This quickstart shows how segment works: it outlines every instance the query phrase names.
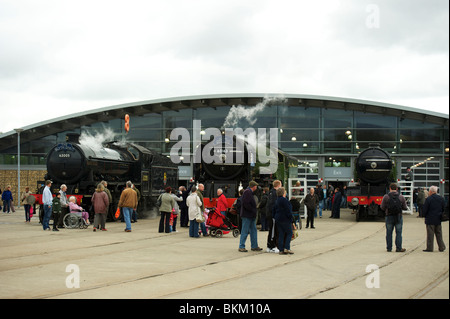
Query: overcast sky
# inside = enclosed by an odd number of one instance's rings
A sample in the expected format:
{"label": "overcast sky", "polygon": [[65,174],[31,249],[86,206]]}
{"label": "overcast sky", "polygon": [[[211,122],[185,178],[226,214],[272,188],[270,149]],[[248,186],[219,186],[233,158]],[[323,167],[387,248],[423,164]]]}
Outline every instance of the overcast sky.
{"label": "overcast sky", "polygon": [[125,0],[0,0],[0,131],[6,132],[16,128],[72,113],[130,102],[190,95],[226,93],[268,93],[307,94],[354,98],[402,105],[449,114],[449,0],[331,0],[309,1],[265,0]]}

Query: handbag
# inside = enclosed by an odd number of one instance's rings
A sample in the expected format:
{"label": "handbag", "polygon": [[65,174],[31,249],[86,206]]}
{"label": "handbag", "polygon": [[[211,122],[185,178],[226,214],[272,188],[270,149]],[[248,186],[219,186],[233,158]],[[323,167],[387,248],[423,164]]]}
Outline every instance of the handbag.
{"label": "handbag", "polygon": [[293,222],[292,224],[292,235],[291,240],[294,240],[299,236],[297,227],[296,226]]}
{"label": "handbag", "polygon": [[202,212],[200,211],[196,214],[195,218],[198,223],[203,223],[205,222],[205,218]]}
{"label": "handbag", "polygon": [[120,207],[118,207],[115,213],[115,219],[118,219],[120,216]]}

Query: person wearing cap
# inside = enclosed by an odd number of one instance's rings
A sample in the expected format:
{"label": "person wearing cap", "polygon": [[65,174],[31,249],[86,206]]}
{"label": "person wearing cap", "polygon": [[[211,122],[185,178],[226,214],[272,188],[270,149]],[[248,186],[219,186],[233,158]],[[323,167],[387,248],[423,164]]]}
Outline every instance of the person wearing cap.
{"label": "person wearing cap", "polygon": [[244,192],[242,196],[241,208],[240,215],[242,219],[242,229],[241,231],[239,247],[238,251],[243,252],[248,252],[245,248],[245,244],[248,234],[250,234],[251,248],[252,251],[260,251],[263,249],[258,246],[257,237],[256,220],[257,212],[256,203],[253,195],[259,185],[255,181],[251,181],[248,188]]}

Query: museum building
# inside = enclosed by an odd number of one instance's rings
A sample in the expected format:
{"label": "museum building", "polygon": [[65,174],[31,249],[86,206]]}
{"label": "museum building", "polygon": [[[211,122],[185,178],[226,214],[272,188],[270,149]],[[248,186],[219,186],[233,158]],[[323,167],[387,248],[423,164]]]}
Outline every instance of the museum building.
{"label": "museum building", "polygon": [[[106,131],[113,134],[115,140],[124,140],[135,143],[168,155],[176,141],[170,140],[170,133],[176,128],[186,128],[192,134],[193,120],[201,120],[202,129],[211,127],[223,129],[226,117],[233,113],[235,126],[243,128],[278,128],[278,147],[299,159],[298,176],[307,180],[309,185],[315,185],[320,181],[344,185],[354,180],[354,158],[371,143],[379,143],[381,148],[388,152],[395,163],[397,179],[402,179],[408,166],[412,168],[414,179],[414,187],[429,187],[434,184],[440,187],[440,193],[448,199],[449,161],[449,115],[397,105],[355,99],[320,96],[288,94],[221,94],[170,98],[136,102],[101,108],[45,121],[0,134],[0,190],[11,184],[13,193],[17,194],[18,146],[20,139],[20,151],[21,191],[27,186],[34,191],[38,182],[42,180],[46,172],[46,155],[54,145],[65,141],[67,133],[89,134],[100,137]],[[179,167],[180,183],[186,183],[192,176],[193,163],[183,162]],[[126,113],[130,118],[130,128],[127,133],[124,125]]]}

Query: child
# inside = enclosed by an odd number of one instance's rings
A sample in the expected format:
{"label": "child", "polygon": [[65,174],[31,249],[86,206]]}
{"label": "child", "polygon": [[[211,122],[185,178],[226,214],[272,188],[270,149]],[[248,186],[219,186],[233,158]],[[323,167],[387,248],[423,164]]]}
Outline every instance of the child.
{"label": "child", "polygon": [[59,231],[59,229],[57,229],[57,225],[61,214],[61,201],[60,203],[61,194],[58,192],[54,198],[53,197],[52,204],[53,222],[53,231]]}

